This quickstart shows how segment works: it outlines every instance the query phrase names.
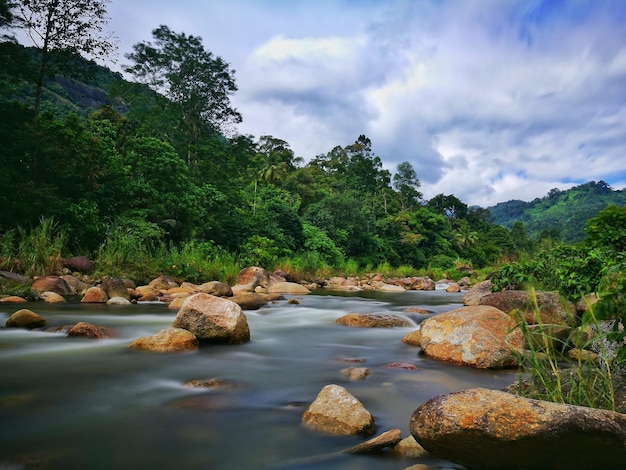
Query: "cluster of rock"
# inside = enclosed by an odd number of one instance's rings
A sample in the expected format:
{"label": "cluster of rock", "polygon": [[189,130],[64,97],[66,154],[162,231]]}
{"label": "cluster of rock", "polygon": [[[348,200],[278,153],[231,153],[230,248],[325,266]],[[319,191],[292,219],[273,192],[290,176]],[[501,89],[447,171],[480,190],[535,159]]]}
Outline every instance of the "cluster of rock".
{"label": "cluster of rock", "polygon": [[[410,419],[410,435],[402,439],[400,429],[393,429],[341,453],[362,453],[388,448],[405,456],[419,458],[431,455],[471,468],[492,469],[545,469],[622,468],[626,458],[626,416],[619,413],[545,402],[519,397],[512,393],[476,388],[437,396],[420,405]],[[303,285],[287,281],[285,276],[254,267],[241,271],[235,286],[214,281],[199,285],[178,282],[162,275],[143,287],[121,279],[106,279],[97,285],[89,285],[76,276],[51,276],[35,280],[32,287],[45,302],[63,302],[64,296],[81,294],[81,302],[130,303],[140,301],[162,301],[179,310],[171,326],[151,336],[136,339],[128,346],[132,349],[171,353],[197,350],[203,343],[240,344],[250,340],[250,330],[243,310],[256,308],[283,298],[282,293],[307,294],[313,288],[346,289],[377,289],[383,291],[434,290],[438,284],[428,278],[407,278],[388,280],[376,275],[365,279],[335,277],[318,284]],[[550,292],[531,293],[520,291],[493,292],[487,280],[467,291],[463,298],[464,307],[434,315],[419,309],[411,310],[430,315],[419,322],[419,327],[402,338],[405,344],[418,346],[426,357],[451,363],[483,369],[516,367],[523,358],[527,347],[520,325],[530,329],[539,325],[538,337],[545,339],[546,327],[554,338],[576,337],[576,307]],[[323,388],[302,414],[302,424],[315,431],[335,435],[354,435],[371,436],[377,430],[374,418],[361,402],[340,385],[330,384]],[[336,320],[336,324],[350,327],[375,328],[414,327],[416,323],[404,315],[350,313]],[[6,327],[45,328],[45,320],[32,311],[23,309],[10,316]],[[67,328],[69,336],[104,338],[113,334],[105,328],[82,322]],[[357,366],[342,369],[341,373],[350,380],[365,380],[370,374],[369,368]],[[407,369],[418,367],[405,363],[393,363],[386,366]],[[456,284],[445,287],[452,293],[467,286]],[[572,344],[572,351],[582,358],[580,345]],[[20,299],[4,298],[4,302]],[[579,337],[589,333],[581,331]]]}
{"label": "cluster of rock", "polygon": [[[410,437],[401,440],[399,430],[392,430],[382,434],[381,445],[418,458],[431,455],[460,464],[469,469],[584,469],[592,468],[613,469],[623,468],[626,460],[626,415],[616,412],[523,398],[515,394],[515,387],[508,387],[506,392],[478,388],[463,390],[437,396],[420,405],[410,419]],[[539,326],[533,347],[536,351],[547,334],[551,338],[577,338],[589,333],[573,334],[576,330],[576,307],[551,292],[530,293],[521,291],[491,293],[490,282],[485,282],[468,291],[464,298],[465,306],[449,312],[433,315],[421,322],[420,327],[403,338],[404,343],[419,346],[424,354],[433,359],[482,369],[491,368],[516,367],[523,359],[527,345],[519,327],[522,323],[530,330]],[[303,423],[314,430],[332,434],[372,434],[375,428],[374,420],[358,399],[338,385],[327,385],[302,416]],[[382,314],[349,314],[338,319],[337,323],[354,327],[384,327],[405,326],[401,316]],[[351,380],[364,380],[371,373],[366,367],[350,367],[341,371]],[[575,341],[569,346],[580,356],[579,344]]]}
{"label": "cluster of rock", "polygon": [[376,290],[386,292],[401,292],[409,290],[415,290],[428,291],[435,290],[439,286],[448,292],[460,292],[469,288],[471,284],[470,277],[464,277],[457,282],[447,279],[442,279],[436,282],[429,277],[425,276],[416,276],[397,278],[391,278],[385,279],[381,274],[374,274],[361,278],[356,276],[350,277],[335,276],[319,283],[313,285],[313,287],[324,288],[336,290],[358,291],[361,290]]}
{"label": "cluster of rock", "polygon": [[[522,398],[513,393],[476,388],[437,396],[420,405],[413,414],[410,424],[411,434],[428,453],[473,469],[584,469],[593,468],[612,469],[623,468],[626,457],[626,415],[615,412]],[[464,296],[464,308],[433,316],[422,322],[419,330],[405,336],[404,341],[421,347],[425,355],[439,360],[479,368],[513,367],[523,360],[525,349],[531,345],[535,351],[540,350],[547,336],[552,340],[581,337],[588,332],[576,333],[576,307],[552,292],[507,291],[492,293],[489,281],[476,286]],[[520,329],[521,324],[531,332],[536,327],[536,336],[529,339],[537,344],[526,344]],[[576,340],[570,346],[571,357],[580,358],[582,352]]]}

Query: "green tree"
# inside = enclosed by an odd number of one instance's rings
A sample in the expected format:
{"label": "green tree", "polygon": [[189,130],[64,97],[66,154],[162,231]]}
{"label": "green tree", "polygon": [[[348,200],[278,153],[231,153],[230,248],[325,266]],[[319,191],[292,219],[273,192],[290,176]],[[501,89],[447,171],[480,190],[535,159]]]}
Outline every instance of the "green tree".
{"label": "green tree", "polygon": [[401,211],[414,210],[422,197],[422,193],[418,189],[421,184],[413,167],[409,162],[403,162],[398,164],[396,172],[393,177],[393,187],[398,193],[401,205]]}
{"label": "green tree", "polygon": [[626,206],[619,207],[614,205],[610,205],[599,213],[597,216],[588,220],[585,230],[586,234],[585,242],[588,246],[610,250],[615,253],[626,252]]}
{"label": "green tree", "polygon": [[444,215],[450,222],[453,228],[455,226],[457,219],[464,219],[468,214],[468,208],[466,204],[453,195],[438,194],[427,202],[427,206],[432,210],[439,214]]}
{"label": "green tree", "polygon": [[224,60],[204,48],[201,37],[174,32],[164,24],[152,31],[154,42],[142,42],[134,45],[132,53],[125,56],[134,63],[124,66],[124,70],[169,99],[181,109],[183,120],[177,131],[187,135],[187,151],[186,160],[189,165],[195,163],[199,153],[195,147],[207,128],[223,134],[229,134],[233,125],[241,122],[241,114],[231,106],[230,98],[237,90],[234,76],[235,72]]}
{"label": "green tree", "polygon": [[454,232],[454,236],[457,243],[461,249],[465,249],[470,247],[476,244],[478,240],[478,233],[472,229],[468,222],[464,219],[461,219],[458,223],[455,231]]}
{"label": "green tree", "polygon": [[107,10],[108,0],[15,0],[13,4],[17,27],[23,28],[35,47],[40,53],[39,71],[36,82],[35,115],[39,115],[44,79],[49,72],[50,59],[52,51],[60,51],[78,54],[87,54],[93,56],[106,56],[115,50],[114,41],[102,31],[108,23]]}

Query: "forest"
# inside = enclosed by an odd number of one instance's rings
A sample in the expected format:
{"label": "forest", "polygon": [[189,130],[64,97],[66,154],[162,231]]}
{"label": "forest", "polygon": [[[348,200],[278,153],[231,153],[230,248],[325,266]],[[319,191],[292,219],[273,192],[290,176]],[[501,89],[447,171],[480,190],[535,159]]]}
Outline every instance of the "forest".
{"label": "forest", "polygon": [[[0,216],[0,268],[40,275],[55,268],[51,261],[78,254],[94,259],[99,273],[144,279],[159,272],[194,281],[210,275],[226,279],[241,266],[254,265],[317,276],[334,272],[348,275],[368,271],[407,273],[418,271],[454,277],[478,270],[487,273],[505,263],[524,261],[568,239],[546,223],[529,235],[525,223],[530,221],[525,203],[510,201],[506,207],[521,206],[527,219],[513,215],[498,223],[489,209],[469,206],[452,194],[440,194],[426,201],[421,194],[419,176],[409,161],[400,164],[391,172],[383,167],[382,158],[373,152],[371,140],[365,135],[356,136],[353,143],[341,143],[308,161],[294,154],[288,142],[272,135],[240,135],[236,128],[243,118],[230,102],[237,89],[236,76],[227,61],[206,49],[200,37],[176,32],[164,24],[153,30],[151,39],[135,44],[122,65],[130,80],[80,55],[105,56],[113,46],[105,39],[84,43],[36,9],[43,2],[24,1],[12,3],[0,2],[0,20],[8,32],[22,29],[51,35],[45,42],[26,48],[8,34],[0,45]],[[72,18],[85,29],[104,22],[104,2],[80,3],[83,15]],[[583,241],[585,224],[614,200],[604,200],[575,224],[580,232],[576,241]],[[617,194],[605,183],[588,183],[595,192]],[[31,16],[16,22],[19,5],[30,7]],[[490,209],[502,219],[504,205]]]}
{"label": "forest", "polygon": [[[138,44],[133,71],[139,82],[127,82],[121,76],[80,57],[51,53],[48,62],[55,72],[45,76],[39,113],[34,113],[38,52],[8,41],[0,45],[2,59],[0,137],[4,172],[0,176],[0,230],[4,232],[17,227],[34,228],[43,220],[52,220],[64,236],[68,252],[92,256],[113,236],[131,238],[136,244],[182,248],[187,243],[201,244],[211,251],[222,250],[247,263],[271,266],[285,258],[300,258],[310,269],[325,266],[340,268],[349,261],[363,267],[384,264],[422,269],[432,264],[447,270],[458,264],[485,267],[503,258],[514,258],[531,243],[520,224],[511,231],[491,223],[487,209],[469,207],[453,195],[441,194],[427,201],[422,198],[418,176],[409,161],[399,164],[394,174],[383,168],[381,158],[373,153],[371,140],[364,135],[356,136],[353,144],[337,146],[307,162],[295,155],[288,143],[276,137],[240,135],[230,130],[240,117],[227,98],[237,87],[226,63],[206,52],[196,38],[173,32],[163,26],[154,32],[167,54],[179,44],[177,51],[190,57],[158,59],[169,67],[183,60],[201,60],[205,71],[198,77],[182,77],[169,70],[161,71],[160,86],[149,87],[139,66],[147,62]],[[205,79],[204,90],[179,90],[175,87]],[[56,70],[60,64],[71,77]]]}

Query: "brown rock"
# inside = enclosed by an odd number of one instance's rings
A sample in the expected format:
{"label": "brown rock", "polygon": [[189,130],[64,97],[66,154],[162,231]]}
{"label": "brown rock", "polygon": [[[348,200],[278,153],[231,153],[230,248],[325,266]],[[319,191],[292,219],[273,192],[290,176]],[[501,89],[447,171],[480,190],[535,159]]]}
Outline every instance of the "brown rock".
{"label": "brown rock", "polygon": [[23,303],[27,302],[27,300],[21,297],[17,296],[6,296],[8,297],[4,297],[0,298],[0,303]]}
{"label": "brown rock", "polygon": [[416,277],[411,278],[411,290],[424,290],[426,291],[435,290],[436,286],[435,282],[430,278],[426,276],[422,276]]}
{"label": "brown rock", "polygon": [[[195,293],[193,289],[188,286],[183,287],[183,285],[182,285],[178,287],[174,287],[167,290],[167,294],[172,297],[173,297],[177,294],[183,294],[186,296]],[[200,291],[195,291],[198,292]]]}
{"label": "brown rock", "polygon": [[139,301],[154,301],[158,300],[158,295],[159,297],[160,291],[152,286],[138,286],[135,290],[137,296]]}
{"label": "brown rock", "polygon": [[68,284],[61,277],[57,276],[42,276],[44,277],[39,277],[32,283],[31,289],[39,294],[47,291],[54,292],[60,295],[66,296],[67,295],[72,295],[72,290]]}
{"label": "brown rock", "polygon": [[107,294],[100,288],[94,286],[87,289],[81,300],[81,303],[106,303],[108,299]]}
{"label": "brown rock", "polygon": [[230,389],[235,388],[239,385],[231,381],[215,378],[209,378],[207,379],[193,379],[188,381],[184,383],[184,386],[191,388],[198,388],[221,389]]}
{"label": "brown rock", "polygon": [[191,332],[202,342],[238,344],[250,341],[250,333],[247,320],[239,305],[229,300],[202,293],[192,295],[185,300],[174,321],[172,326],[185,329]]}
{"label": "brown rock", "polygon": [[397,362],[388,363],[383,367],[395,369],[410,370],[418,370],[420,369],[416,364],[400,361],[395,361]]}
{"label": "brown rock", "polygon": [[503,312],[493,307],[483,306],[461,307],[449,312],[436,315],[425,320],[421,323],[419,341],[426,355],[443,361],[472,366],[478,368],[493,368],[514,366],[518,364],[517,355],[522,353],[524,344],[521,330],[516,327],[516,322]]}
{"label": "brown rock", "polygon": [[337,435],[351,435],[360,434],[369,435],[374,432],[374,419],[358,399],[353,396],[344,388],[338,385],[331,384],[324,387],[319,393],[314,401],[304,412],[302,418],[303,424],[308,427],[325,433]]}
{"label": "brown rock", "polygon": [[309,294],[310,290],[303,286],[299,284],[291,282],[280,282],[271,285],[268,289],[269,293],[274,293],[297,294]]}
{"label": "brown rock", "polygon": [[171,302],[168,303],[168,308],[178,310],[181,308],[188,295],[186,296],[178,297],[174,298]]}
{"label": "brown rock", "polygon": [[63,266],[74,272],[87,273],[91,273],[94,268],[93,262],[84,256],[75,256],[63,260]]}
{"label": "brown rock", "polygon": [[473,306],[480,305],[480,299],[486,295],[491,294],[492,283],[490,280],[486,280],[479,283],[474,286],[465,293],[462,300],[465,306]]}
{"label": "brown rock", "polygon": [[421,335],[420,330],[416,330],[409,333],[403,337],[402,342],[413,346],[420,346],[420,339]]}
{"label": "brown rock", "polygon": [[111,336],[111,330],[105,327],[101,326],[94,325],[90,323],[86,322],[79,322],[71,328],[68,332],[68,337],[82,337],[98,339],[103,339],[107,338]]}
{"label": "brown rock", "polygon": [[394,446],[393,451],[405,457],[414,458],[418,459],[428,457],[428,452],[417,442],[413,436],[408,436],[402,440]]}
{"label": "brown rock", "polygon": [[576,348],[568,350],[567,354],[569,358],[575,361],[586,362],[599,362],[599,354],[589,350],[583,349],[579,349]]}
{"label": "brown rock", "polygon": [[381,434],[367,441],[352,447],[345,452],[351,454],[376,452],[385,448],[394,446],[401,441],[401,429],[392,429]]}
{"label": "brown rock", "polygon": [[422,308],[416,307],[409,307],[403,310],[406,313],[416,313],[424,315],[427,314],[429,314],[433,313],[429,311]]}
{"label": "brown rock", "polygon": [[195,335],[186,329],[170,327],[160,331],[153,335],[136,339],[129,346],[130,349],[157,352],[170,353],[192,351],[197,350],[199,346],[199,342]]}
{"label": "brown rock", "polygon": [[446,292],[453,293],[457,293],[461,291],[461,287],[459,284],[455,283],[450,283],[446,289]]}
{"label": "brown rock", "polygon": [[60,277],[69,285],[72,293],[81,294],[87,289],[93,285],[89,284],[78,278],[72,275],[64,275]]}
{"label": "brown rock", "polygon": [[347,285],[346,284],[347,281],[345,277],[334,276],[336,277],[334,277],[329,278],[326,282],[326,288],[333,289],[340,289]]}
{"label": "brown rock", "polygon": [[411,416],[410,429],[412,435],[431,454],[473,469],[497,470],[520,469],[530,470],[615,469],[622,468],[626,459],[626,416],[615,412],[522,398],[505,392],[476,388],[438,396],[420,405]]}
{"label": "brown rock", "polygon": [[106,294],[108,298],[117,297],[121,297],[130,300],[130,295],[128,289],[123,279],[119,278],[106,278],[101,283],[100,287]]}
{"label": "brown rock", "polygon": [[407,327],[414,325],[406,319],[396,315],[388,314],[368,314],[350,313],[335,320],[336,323],[347,326],[352,327],[377,328],[400,327]]}
{"label": "brown rock", "polygon": [[341,370],[341,373],[347,376],[351,380],[364,380],[370,373],[369,369],[365,367],[349,367]]}
{"label": "brown rock", "polygon": [[66,303],[66,299],[62,296],[54,292],[43,292],[40,296],[40,298],[45,301],[43,302],[50,303]]}
{"label": "brown rock", "polygon": [[182,282],[180,286],[180,288],[185,290],[187,292],[192,293],[196,293],[203,292],[201,286],[195,284],[190,282]]}
{"label": "brown rock", "polygon": [[262,268],[258,267],[249,267],[241,270],[238,274],[236,285],[231,289],[240,291],[253,292],[256,287],[268,288],[270,284],[270,277],[269,272]]}
{"label": "brown rock", "polygon": [[34,312],[28,309],[21,309],[12,314],[6,321],[6,327],[9,328],[15,327],[16,328],[33,329],[42,327],[46,326],[46,320],[42,317]]}
{"label": "brown rock", "polygon": [[200,286],[201,291],[205,293],[220,297],[233,297],[233,291],[230,285],[226,283],[218,281],[211,281],[206,283],[205,283]]}
{"label": "brown rock", "polygon": [[[562,300],[557,293],[552,292],[538,291],[535,293],[519,290],[509,290],[505,291],[487,294],[480,299],[480,305],[493,306],[508,314],[518,318],[519,311],[527,324],[537,324],[535,323],[569,325],[575,323],[575,310],[574,305],[570,302]],[[539,309],[539,318],[537,318],[536,307]]]}
{"label": "brown rock", "polygon": [[106,304],[109,305],[117,306],[121,306],[132,305],[131,301],[123,297],[112,297],[107,300]]}
{"label": "brown rock", "polygon": [[166,291],[173,287],[178,287],[179,284],[172,278],[168,276],[160,276],[149,282],[149,285],[157,290],[161,290]]}
{"label": "brown rock", "polygon": [[240,306],[244,310],[256,310],[266,305],[268,302],[267,298],[258,294],[252,293],[239,292],[235,292],[235,294],[230,300],[234,302]]}

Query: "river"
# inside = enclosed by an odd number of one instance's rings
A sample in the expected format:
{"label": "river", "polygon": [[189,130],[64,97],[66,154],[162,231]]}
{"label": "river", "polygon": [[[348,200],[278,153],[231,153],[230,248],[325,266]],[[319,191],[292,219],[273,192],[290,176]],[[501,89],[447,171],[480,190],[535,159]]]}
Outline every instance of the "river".
{"label": "river", "polygon": [[[16,310],[26,307],[42,315],[52,327],[85,321],[113,329],[115,337],[103,340],[68,338],[62,333],[0,328],[0,470],[67,468],[94,469],[262,469],[400,470],[419,462],[433,469],[460,469],[458,465],[435,458],[419,461],[382,452],[375,455],[343,455],[319,458],[362,442],[365,438],[327,436],[302,427],[301,414],[325,384],[340,384],[360,400],[376,419],[377,433],[398,427],[408,437],[411,413],[420,403],[438,394],[475,386],[499,388],[516,380],[514,371],[485,371],[433,361],[419,354],[419,349],[400,341],[428,315],[402,313],[408,307],[421,307],[435,314],[460,307],[462,295],[438,290],[397,293],[366,292],[346,293],[323,291],[297,298],[299,305],[280,301],[255,311],[246,311],[252,341],[239,346],[204,346],[194,353],[160,354],[129,350],[127,345],[138,337],[150,335],[171,325],[176,312],[161,303],[142,303],[125,307],[71,303],[0,304],[0,326]],[[403,314],[415,322],[415,327],[385,329],[350,328],[334,324],[335,319],[350,312]],[[232,386],[219,388],[189,388],[183,384],[190,379],[221,379]],[[350,366],[368,367],[371,373],[365,380],[351,381],[339,371]],[[416,365],[416,370],[387,367],[396,361]]]}

